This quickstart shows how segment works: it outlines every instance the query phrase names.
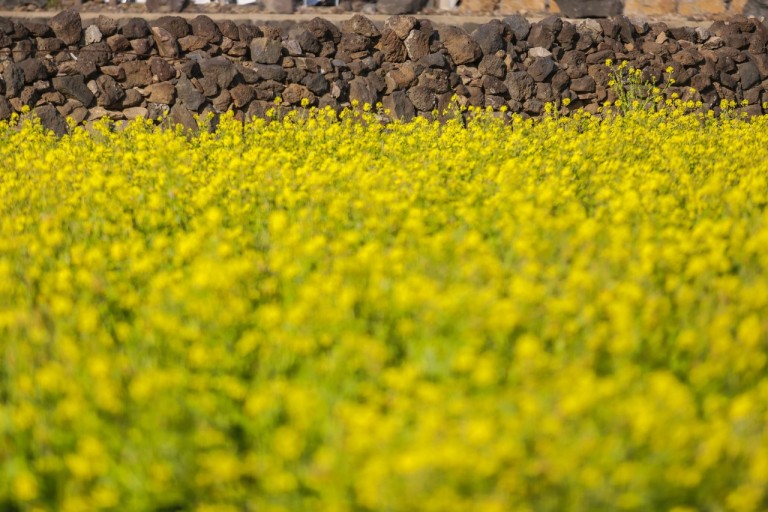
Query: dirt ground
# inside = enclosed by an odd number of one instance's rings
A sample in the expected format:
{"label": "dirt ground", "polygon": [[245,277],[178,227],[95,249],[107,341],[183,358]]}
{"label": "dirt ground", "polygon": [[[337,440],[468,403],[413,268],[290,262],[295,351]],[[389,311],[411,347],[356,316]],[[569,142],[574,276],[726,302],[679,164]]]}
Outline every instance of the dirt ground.
{"label": "dirt ground", "polygon": [[[248,21],[255,23],[285,23],[306,21],[319,16],[336,23],[349,19],[356,12],[333,7],[316,7],[310,8],[300,7],[294,14],[274,14],[262,12],[262,7],[257,5],[222,5],[213,4],[204,6],[191,5],[182,12],[173,14],[187,18],[193,18],[202,13],[216,20]],[[169,13],[148,12],[144,4],[122,4],[115,7],[94,2],[87,2],[80,7],[81,18],[86,23],[96,19],[100,14],[118,19],[122,18],[141,17],[151,21]],[[469,26],[482,24],[505,16],[501,14],[479,14],[475,15],[447,13],[443,11],[426,12],[415,15],[422,19],[429,19],[435,26],[446,25]],[[634,21],[663,22],[672,27],[680,26],[707,27],[719,17],[713,17],[709,19],[692,19],[679,16],[651,17],[628,17]],[[15,10],[13,11],[0,11],[1,17],[32,19],[43,19],[53,17],[59,10]],[[382,24],[390,15],[362,13],[377,24]],[[542,19],[548,13],[523,13],[532,21]],[[570,20],[576,23],[580,20]]]}

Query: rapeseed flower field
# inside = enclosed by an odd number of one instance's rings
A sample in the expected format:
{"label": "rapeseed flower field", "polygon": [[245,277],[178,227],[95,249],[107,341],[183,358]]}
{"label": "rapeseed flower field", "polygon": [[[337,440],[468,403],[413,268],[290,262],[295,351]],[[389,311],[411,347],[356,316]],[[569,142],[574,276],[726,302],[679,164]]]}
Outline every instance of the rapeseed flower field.
{"label": "rapeseed flower field", "polygon": [[34,122],[0,124],[0,509],[11,511],[532,511],[758,511],[768,509],[768,117],[708,117],[673,109],[631,111],[622,116],[552,115],[539,121],[476,112],[444,122],[379,123],[374,112],[316,112],[242,124],[225,115],[215,131],[191,135],[139,121],[115,131],[105,124],[57,139]]}

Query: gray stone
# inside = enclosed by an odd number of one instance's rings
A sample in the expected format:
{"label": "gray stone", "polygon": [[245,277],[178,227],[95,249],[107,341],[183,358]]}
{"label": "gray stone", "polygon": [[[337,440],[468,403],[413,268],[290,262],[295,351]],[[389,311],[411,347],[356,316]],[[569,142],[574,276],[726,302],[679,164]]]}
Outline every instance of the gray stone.
{"label": "gray stone", "polygon": [[48,23],[55,35],[67,45],[73,45],[79,42],[81,37],[82,25],[81,19],[79,13],[73,9],[67,9],[54,16]]}
{"label": "gray stone", "polygon": [[24,88],[25,76],[23,69],[12,62],[8,62],[3,72],[2,78],[5,85],[5,95],[7,98],[11,98],[19,96],[23,88]]}
{"label": "gray stone", "polygon": [[485,75],[482,80],[482,85],[483,89],[486,94],[495,95],[502,95],[507,94],[508,90],[504,82],[497,78],[489,75]]}
{"label": "gray stone", "polygon": [[261,64],[276,64],[280,61],[282,50],[282,46],[280,42],[266,37],[259,37],[253,39],[250,44],[251,58],[253,62]]}
{"label": "gray stone", "polygon": [[80,101],[86,107],[90,106],[94,100],[94,94],[90,91],[86,85],[83,75],[72,75],[68,76],[60,76],[54,77],[52,81],[53,87],[67,97]]}
{"label": "gray stone", "polygon": [[554,31],[548,26],[540,22],[538,22],[533,24],[527,39],[528,42],[531,47],[541,47],[547,49],[551,49],[555,41],[556,37]]}
{"label": "gray stone", "polygon": [[308,73],[300,82],[307,87],[311,92],[317,96],[321,96],[329,92],[330,86],[326,78],[321,73]]}
{"label": "gray stone", "polygon": [[92,24],[87,27],[84,32],[84,44],[89,45],[95,43],[101,42],[103,36],[98,26]]}
{"label": "gray stone", "polygon": [[552,52],[542,47],[532,47],[528,52],[528,57],[539,58],[543,58],[552,57]]}

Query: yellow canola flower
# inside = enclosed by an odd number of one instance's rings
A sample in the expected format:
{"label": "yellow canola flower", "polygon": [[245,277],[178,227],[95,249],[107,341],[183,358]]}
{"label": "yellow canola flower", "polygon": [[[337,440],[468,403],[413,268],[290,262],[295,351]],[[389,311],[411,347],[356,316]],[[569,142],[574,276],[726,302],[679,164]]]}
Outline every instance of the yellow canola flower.
{"label": "yellow canola flower", "polygon": [[[117,129],[105,121],[57,139],[35,122],[0,123],[0,468],[0,503],[10,510],[338,510],[401,511],[710,510],[761,511],[768,486],[768,251],[768,118],[741,118],[742,105],[723,99],[721,116],[699,114],[694,90],[667,91],[668,81],[645,97],[610,95],[600,116],[569,110],[569,97],[549,105],[544,120],[468,106],[412,121],[384,123],[380,104],[337,113],[329,109],[292,113],[277,100],[269,119],[242,124],[230,113],[220,117],[215,131],[192,134],[135,121]],[[614,85],[626,86],[642,74],[624,62],[612,68]]]}

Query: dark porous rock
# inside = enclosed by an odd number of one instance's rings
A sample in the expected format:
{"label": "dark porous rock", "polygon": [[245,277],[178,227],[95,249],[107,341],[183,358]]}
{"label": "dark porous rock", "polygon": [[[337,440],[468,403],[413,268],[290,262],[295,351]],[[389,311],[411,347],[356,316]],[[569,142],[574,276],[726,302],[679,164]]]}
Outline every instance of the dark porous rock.
{"label": "dark porous rock", "polygon": [[423,112],[431,112],[435,107],[437,98],[434,92],[423,86],[416,86],[409,89],[407,92],[408,97],[411,101],[416,109]]}
{"label": "dark porous rock", "polygon": [[463,30],[457,27],[449,27],[442,28],[439,32],[440,39],[456,65],[472,63],[476,61],[482,57],[482,51],[479,45]]}
{"label": "dark porous rock", "polygon": [[375,85],[366,77],[358,76],[349,82],[349,97],[350,101],[357,101],[360,107],[367,104],[374,106],[377,103],[378,97]]}
{"label": "dark porous rock", "polygon": [[486,94],[497,95],[504,95],[508,93],[507,88],[503,81],[493,76],[487,75],[482,78],[482,87]]}
{"label": "dark porous rock", "polygon": [[298,84],[289,84],[284,90],[282,94],[282,100],[289,105],[302,105],[302,102],[305,102],[307,106],[315,104],[316,99],[315,95],[305,86]]}
{"label": "dark porous rock", "polygon": [[42,59],[36,58],[32,58],[23,61],[17,64],[22,71],[24,76],[24,82],[27,84],[31,84],[37,81],[48,79],[48,74],[47,69],[44,65]]}
{"label": "dark porous rock", "polygon": [[436,93],[441,94],[450,91],[449,72],[442,69],[427,69],[418,75],[418,85],[423,86]]}
{"label": "dark porous rock", "polygon": [[520,102],[525,102],[528,98],[532,97],[535,91],[535,81],[529,74],[523,71],[508,73],[505,82],[509,93],[510,99]]}
{"label": "dark porous rock", "polygon": [[145,61],[127,61],[120,65],[125,74],[124,88],[139,87],[143,87],[152,83],[152,75],[148,63]]}
{"label": "dark porous rock", "polygon": [[591,76],[587,75],[582,77],[571,80],[570,89],[577,93],[590,93],[595,92],[596,88],[596,82]]}
{"label": "dark porous rock", "polygon": [[0,96],[0,120],[4,120],[9,118],[12,113],[12,109],[10,104],[8,100],[4,96]]}
{"label": "dark porous rock", "polygon": [[54,16],[48,23],[57,38],[61,39],[66,45],[74,45],[80,41],[82,29],[82,22],[79,13],[73,9],[67,9]]}
{"label": "dark porous rock", "polygon": [[103,37],[108,37],[113,35],[117,33],[118,29],[118,22],[117,20],[100,14],[95,23],[95,24],[101,33]]}
{"label": "dark porous rock", "polygon": [[313,33],[306,29],[302,28],[293,28],[288,35],[289,39],[296,41],[304,53],[308,53],[316,55],[320,54],[322,46],[319,40],[315,37]]}
{"label": "dark porous rock", "polygon": [[122,34],[115,34],[108,37],[106,42],[110,49],[114,52],[121,52],[126,51],[131,49],[131,45],[129,39]]}
{"label": "dark porous rock", "polygon": [[79,52],[79,58],[82,60],[87,60],[98,66],[103,66],[108,64],[112,59],[113,52],[109,45],[105,42],[97,42],[81,48]]}
{"label": "dark porous rock", "polygon": [[255,97],[255,92],[252,86],[248,84],[238,84],[229,91],[234,105],[237,108],[241,108],[249,104]]}
{"label": "dark porous rock", "polygon": [[341,26],[342,33],[345,32],[349,32],[361,35],[370,38],[374,38],[379,36],[380,32],[371,20],[360,14],[355,14],[349,19],[343,22]]}
{"label": "dark porous rock", "polygon": [[491,55],[501,50],[506,48],[506,43],[503,37],[505,30],[504,25],[498,20],[492,20],[491,22],[481,25],[472,32],[471,36],[474,41],[478,43],[484,55]]}
{"label": "dark porous rock", "polygon": [[130,40],[131,49],[136,55],[141,56],[148,56],[152,53],[153,47],[153,42],[152,38],[139,38]]}
{"label": "dark porous rock", "polygon": [[97,105],[107,108],[114,108],[118,106],[125,97],[125,92],[116,81],[114,78],[106,75],[101,75],[96,80],[97,93],[96,94]]}
{"label": "dark porous rock", "polygon": [[170,82],[160,82],[151,84],[145,88],[145,94],[147,94],[147,102],[169,105],[173,103],[175,96],[175,86]]}
{"label": "dark porous rock", "polygon": [[405,45],[393,30],[385,28],[377,45],[377,47],[383,54],[384,61],[397,63],[404,62],[408,56],[408,53]]}
{"label": "dark porous rock", "polygon": [[185,129],[191,131],[197,131],[198,127],[197,122],[192,112],[184,105],[177,102],[170,109],[168,116],[168,120],[173,127],[180,125]]}
{"label": "dark porous rock", "polygon": [[506,65],[503,59],[495,55],[485,55],[478,65],[478,70],[481,75],[489,75],[500,79],[504,79],[506,74]]}
{"label": "dark porous rock", "polygon": [[383,97],[382,102],[384,108],[389,111],[389,115],[391,118],[406,121],[412,120],[415,115],[415,109],[413,104],[405,91],[395,91],[391,94]]}
{"label": "dark porous rock", "polygon": [[448,61],[443,53],[431,53],[417,60],[418,65],[428,68],[448,68]]}
{"label": "dark porous rock", "polygon": [[210,17],[203,15],[199,15],[188,22],[193,35],[203,38],[210,43],[217,44],[221,43],[223,37],[222,32],[216,24]]}
{"label": "dark porous rock", "polygon": [[191,28],[185,19],[179,16],[163,16],[154,21],[154,26],[162,28],[169,32],[176,39],[189,35],[191,31]]}
{"label": "dark porous rock", "polygon": [[581,77],[587,74],[587,57],[584,53],[577,50],[573,50],[564,54],[562,59],[560,59],[560,66],[572,79]]}
{"label": "dark porous rock", "polygon": [[177,40],[181,52],[188,53],[205,48],[209,43],[205,38],[198,36],[194,35],[190,35],[181,38]]}
{"label": "dark porous rock", "polygon": [[418,20],[414,16],[400,15],[395,15],[388,18],[385,22],[385,27],[395,32],[400,39],[405,39],[414,28],[418,28]]}
{"label": "dark porous rock", "polygon": [[320,41],[331,41],[335,43],[339,43],[341,39],[341,32],[339,28],[331,22],[323,18],[316,17],[302,25],[308,30]]}
{"label": "dark porous rock", "polygon": [[54,35],[52,30],[50,26],[44,23],[39,22],[31,20],[22,23],[32,37],[50,37]]}
{"label": "dark porous rock", "polygon": [[135,39],[144,38],[150,35],[150,27],[146,20],[142,18],[130,18],[121,23],[120,31],[127,39]]}
{"label": "dark porous rock", "polygon": [[72,75],[68,76],[57,76],[52,79],[53,87],[67,97],[80,101],[86,107],[90,106],[94,99],[94,95],[86,85],[83,75]]}
{"label": "dark porous rock", "polygon": [[214,78],[218,86],[223,89],[228,87],[237,75],[237,68],[233,62],[223,56],[220,56],[204,60],[199,63],[202,75],[206,78]]}
{"label": "dark porous rock", "polygon": [[130,88],[125,90],[125,97],[122,101],[123,108],[129,108],[139,106],[145,104],[144,97],[136,88]]}
{"label": "dark porous rock", "polygon": [[255,65],[252,69],[260,80],[271,80],[281,82],[285,80],[287,76],[287,73],[285,69],[278,65]]}
{"label": "dark porous rock", "polygon": [[301,81],[302,84],[306,86],[309,90],[317,96],[321,96],[330,91],[330,85],[326,78],[321,73],[308,73]]}
{"label": "dark porous rock", "polygon": [[624,6],[622,0],[554,0],[564,15],[570,18],[589,18],[615,16],[622,14]]}
{"label": "dark porous rock", "polygon": [[8,62],[3,72],[2,77],[5,87],[5,96],[8,98],[16,97],[20,95],[25,83],[25,74],[22,68],[18,65],[12,62]]}
{"label": "dark porous rock", "polygon": [[514,37],[515,41],[519,41],[526,40],[531,30],[531,26],[527,19],[522,14],[515,14],[504,18],[503,18],[502,22],[507,26]]}
{"label": "dark porous rock", "polygon": [[576,26],[568,22],[563,22],[563,25],[556,38],[558,45],[568,50],[573,49],[578,41],[579,35]]}
{"label": "dark porous rock", "polygon": [[203,95],[186,76],[182,74],[176,85],[176,96],[185,107],[193,111],[197,111],[207,98]]}
{"label": "dark porous rock", "polygon": [[251,58],[253,62],[261,64],[277,64],[280,60],[282,52],[282,46],[280,42],[266,37],[259,37],[252,39],[250,46]]}
{"label": "dark porous rock", "polygon": [[152,27],[152,33],[158,53],[161,57],[168,58],[175,58],[179,56],[179,46],[177,42],[177,38],[169,31],[162,27],[158,26],[156,27]]}
{"label": "dark porous rock", "polygon": [[531,47],[541,47],[548,50],[551,49],[557,37],[551,27],[544,25],[541,21],[533,24],[527,39],[528,42]]}
{"label": "dark porous rock", "polygon": [[255,38],[264,37],[264,34],[259,27],[248,23],[238,24],[237,27],[238,33],[237,40],[249,44]]}
{"label": "dark porous rock", "polygon": [[738,65],[738,74],[743,90],[749,89],[761,82],[760,74],[757,67],[753,62],[749,60]]}
{"label": "dark porous rock", "polygon": [[54,132],[58,136],[64,136],[68,131],[68,126],[63,116],[59,113],[54,105],[50,104],[46,104],[35,108],[32,113],[38,118],[39,118],[43,127]]}
{"label": "dark porous rock", "polygon": [[341,53],[350,55],[359,52],[364,52],[371,48],[371,41],[369,38],[362,35],[351,32],[343,32],[338,48],[339,52]]}
{"label": "dark porous rock", "polygon": [[430,52],[429,36],[425,33],[418,29],[413,29],[405,38],[404,43],[408,55],[411,60],[416,61],[427,56]]}
{"label": "dark porous rock", "polygon": [[11,52],[12,57],[14,62],[18,62],[17,63],[30,58],[34,52],[34,46],[31,40],[27,39],[25,40],[17,41],[14,45]]}
{"label": "dark porous rock", "polygon": [[176,70],[164,59],[153,55],[148,61],[149,66],[153,77],[157,77],[157,80],[161,82],[168,81],[176,77]]}
{"label": "dark porous rock", "polygon": [[414,84],[417,78],[417,74],[412,63],[408,63],[400,68],[389,71],[385,76],[385,83],[388,91],[393,91],[407,88]]}
{"label": "dark porous rock", "polygon": [[536,58],[527,70],[529,75],[537,82],[543,82],[554,72],[556,65],[552,58],[545,57],[543,58]]}
{"label": "dark porous rock", "polygon": [[426,0],[378,0],[376,6],[378,12],[382,14],[397,15],[418,13],[426,4]]}
{"label": "dark porous rock", "polygon": [[54,53],[58,52],[66,46],[59,38],[54,37],[52,38],[37,38],[37,50],[43,54],[48,53]]}

